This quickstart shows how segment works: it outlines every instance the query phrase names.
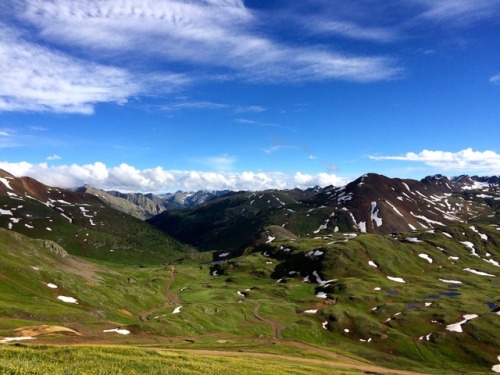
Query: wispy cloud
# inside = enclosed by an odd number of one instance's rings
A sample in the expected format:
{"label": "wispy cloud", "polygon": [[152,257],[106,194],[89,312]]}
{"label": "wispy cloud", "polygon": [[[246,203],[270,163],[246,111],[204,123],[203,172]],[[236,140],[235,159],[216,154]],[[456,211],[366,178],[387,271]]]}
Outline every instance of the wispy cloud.
{"label": "wispy cloud", "polygon": [[307,28],[317,33],[336,35],[350,39],[361,40],[384,43],[388,42],[392,42],[400,38],[399,32],[398,30],[385,27],[365,27],[350,21],[343,21],[339,20],[335,21],[329,20],[318,20],[316,17],[315,19],[307,23]]}
{"label": "wispy cloud", "polygon": [[45,159],[51,161],[57,160],[59,160],[62,158],[59,155],[55,154],[50,156],[49,156]]}
{"label": "wispy cloud", "polygon": [[169,111],[173,111],[187,109],[225,109],[229,107],[229,105],[225,104],[212,102],[208,101],[187,101],[183,102],[179,102],[170,104],[162,105],[161,110]]}
{"label": "wispy cloud", "polygon": [[279,172],[214,172],[167,170],[160,167],[145,169],[138,169],[127,164],[121,164],[115,167],[109,167],[100,161],[92,164],[50,166],[46,163],[36,164],[25,162],[14,163],[10,162],[0,162],[0,168],[5,170],[17,176],[31,176],[50,186],[73,187],[89,184],[102,189],[117,190],[128,192],[158,193],[182,190],[186,191],[207,190],[253,190],[298,188],[305,188],[313,186],[344,185],[347,181],[337,175],[326,173],[320,173],[315,175],[298,172],[294,174],[286,174]]}
{"label": "wispy cloud", "polygon": [[364,82],[391,79],[399,73],[399,68],[394,60],[381,56],[359,56],[321,48],[298,46],[266,36],[259,27],[257,15],[247,8],[242,0],[181,1],[177,0],[166,1],[154,0],[146,2],[139,0],[98,2],[86,0],[37,1],[26,0],[23,7],[15,6],[20,19],[38,29],[40,37],[53,43],[82,48],[82,52],[90,55],[97,51],[132,57],[131,53],[141,50],[141,58],[148,56],[162,59],[170,64],[195,64],[204,67],[223,67],[235,79],[250,81],[273,82],[297,82],[336,79]]}
{"label": "wispy cloud", "polygon": [[262,127],[267,127],[284,128],[284,127],[278,124],[263,122],[252,120],[241,118],[239,118],[235,120],[235,121],[240,124],[247,125]]}
{"label": "wispy cloud", "polygon": [[8,132],[4,131],[0,131],[0,136],[7,137],[10,135]]}
{"label": "wispy cloud", "polygon": [[212,156],[199,159],[196,160],[198,163],[207,166],[213,170],[218,171],[228,171],[232,170],[235,163],[237,159],[236,156],[225,154],[222,155]]}
{"label": "wispy cloud", "polygon": [[500,74],[497,74],[493,76],[489,79],[490,83],[496,84],[500,84]]}
{"label": "wispy cloud", "polygon": [[298,149],[299,147],[291,145],[275,145],[268,148],[263,149],[262,151],[268,154],[270,154],[279,151],[289,149]]}
{"label": "wispy cloud", "polygon": [[239,106],[241,105],[237,106],[236,107],[234,110],[235,113],[259,113],[267,111],[267,109],[261,106],[254,105],[246,106]]}
{"label": "wispy cloud", "polygon": [[413,2],[425,8],[424,9],[421,15],[422,18],[434,21],[451,21],[458,25],[465,25],[487,19],[495,19],[500,13],[500,0],[476,0],[472,1],[468,0],[442,0],[438,1],[434,0],[413,0]]}
{"label": "wispy cloud", "polygon": [[70,57],[24,40],[8,27],[0,23],[0,69],[2,76],[0,83],[0,111],[16,111],[20,110],[66,112],[88,114],[93,112],[93,106],[100,102],[111,102],[124,103],[128,97],[140,91],[139,85],[135,84],[128,73],[121,69],[93,63]]}
{"label": "wispy cloud", "polygon": [[500,174],[500,154],[490,150],[482,151],[474,151],[471,147],[457,152],[438,151],[424,150],[418,153],[409,152],[401,156],[369,156],[370,159],[377,160],[384,160],[405,161],[422,163],[428,166],[439,168],[446,171],[465,171],[471,173],[483,173]]}

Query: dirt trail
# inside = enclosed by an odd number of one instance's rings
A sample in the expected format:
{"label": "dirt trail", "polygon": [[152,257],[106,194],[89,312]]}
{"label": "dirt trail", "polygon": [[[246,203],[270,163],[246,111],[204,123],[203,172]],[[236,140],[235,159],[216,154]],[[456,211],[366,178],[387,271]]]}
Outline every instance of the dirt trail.
{"label": "dirt trail", "polygon": [[281,340],[282,340],[282,336],[281,334],[286,325],[278,323],[277,323],[271,320],[264,318],[259,315],[259,310],[261,305],[259,301],[258,301],[252,313],[254,317],[258,320],[269,324],[272,326],[273,330],[274,339]]}
{"label": "dirt trail", "polygon": [[178,296],[170,292],[171,286],[175,280],[175,274],[176,270],[175,266],[170,266],[169,278],[166,284],[165,289],[166,302],[161,306],[157,307],[141,313],[139,317],[141,321],[145,322],[149,320],[149,316],[160,310],[170,307],[178,303],[179,301]]}

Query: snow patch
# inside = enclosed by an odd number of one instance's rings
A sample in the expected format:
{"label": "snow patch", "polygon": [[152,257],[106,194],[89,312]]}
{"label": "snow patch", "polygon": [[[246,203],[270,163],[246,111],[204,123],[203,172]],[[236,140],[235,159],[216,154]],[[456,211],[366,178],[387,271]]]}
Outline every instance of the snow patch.
{"label": "snow patch", "polygon": [[468,268],[464,268],[464,271],[466,271],[482,276],[486,276],[495,277],[495,275],[489,274],[485,272],[475,270],[475,269]]}
{"label": "snow patch", "polygon": [[57,285],[56,285],[52,283],[48,283],[46,284],[47,286],[48,287],[52,289],[56,289],[58,288]]}
{"label": "snow patch", "polygon": [[405,283],[407,282],[403,279],[398,277],[387,276],[387,277],[389,280],[401,283]]}
{"label": "snow patch", "polygon": [[439,280],[446,283],[458,284],[462,284],[462,282],[460,281],[454,280],[442,279],[440,278]]}
{"label": "snow patch", "polygon": [[67,219],[70,223],[72,223],[72,219],[63,213],[61,213],[61,217],[62,216]]}
{"label": "snow patch", "polygon": [[435,224],[443,226],[445,226],[445,224],[441,223],[442,222],[432,220],[422,215],[417,215],[412,212],[410,212],[411,215],[417,218],[419,218],[425,221],[429,224]]}
{"label": "snow patch", "polygon": [[[492,368],[491,368],[493,372],[500,373],[500,364],[492,366]],[[498,355],[497,359],[500,363],[500,355],[499,357]]]}
{"label": "snow patch", "polygon": [[477,318],[479,316],[476,314],[466,314],[468,315],[463,315],[464,320],[460,321],[460,322],[448,325],[447,324],[446,330],[453,332],[459,332],[459,333],[463,332],[462,325],[463,324],[467,323],[470,320]]}
{"label": "snow patch", "polygon": [[0,182],[2,182],[9,190],[13,190],[9,183],[9,182],[6,178],[0,177]]}
{"label": "snow patch", "polygon": [[173,311],[172,314],[179,314],[181,311],[182,306],[180,306],[176,307]]}
{"label": "snow patch", "polygon": [[324,252],[320,250],[312,250],[308,252],[304,255],[307,257],[314,256],[320,256],[324,254]]}
{"label": "snow patch", "polygon": [[358,224],[358,226],[360,230],[360,232],[365,233],[367,232],[366,227],[366,222],[362,221]]}
{"label": "snow patch", "polygon": [[420,256],[419,257],[429,262],[429,263],[433,263],[433,260],[428,254],[422,253],[418,255]]}
{"label": "snow patch", "polygon": [[470,229],[479,235],[483,240],[487,241],[488,239],[487,235],[484,234],[479,232],[475,227],[476,226],[470,226]]}
{"label": "snow patch", "polygon": [[0,341],[1,343],[5,343],[13,341],[31,340],[36,339],[33,337],[29,336],[26,336],[22,337],[6,337]]}
{"label": "snow patch", "polygon": [[374,262],[370,260],[369,262],[368,260],[368,264],[373,267],[378,268],[377,264]]}
{"label": "snow patch", "polygon": [[402,217],[404,217],[404,216],[394,205],[387,201],[385,202],[390,205],[395,212]]}
{"label": "snow patch", "polygon": [[62,296],[58,296],[57,298],[62,301],[68,303],[78,304],[77,300],[76,299],[72,297]]}
{"label": "snow patch", "polygon": [[116,328],[114,329],[103,330],[103,333],[109,333],[114,332],[123,335],[129,335],[130,333],[131,332],[125,329],[120,329]]}
{"label": "snow patch", "polygon": [[374,221],[377,227],[380,227],[382,224],[382,217],[381,219],[378,215],[380,211],[379,210],[377,207],[377,203],[374,201],[372,202],[371,203],[371,221]]}
{"label": "snow patch", "polygon": [[419,238],[413,237],[407,237],[404,239],[408,242],[417,243],[422,242],[424,241],[417,239]]}
{"label": "snow patch", "polygon": [[322,280],[317,271],[313,271],[313,273],[312,273],[315,277],[318,284],[322,287],[323,287],[332,282],[336,281],[336,279],[327,280],[327,281]]}
{"label": "snow patch", "polygon": [[500,266],[499,262],[496,261],[492,259],[482,259],[485,261],[489,263],[494,265],[495,266],[500,267]]}
{"label": "snow patch", "polygon": [[476,252],[475,247],[474,249],[474,244],[468,241],[460,241],[460,243],[464,244],[466,247],[470,249],[472,257],[473,256],[479,257],[479,256]]}
{"label": "snow patch", "polygon": [[266,242],[266,243],[270,243],[275,240],[276,237],[268,236],[268,238]]}

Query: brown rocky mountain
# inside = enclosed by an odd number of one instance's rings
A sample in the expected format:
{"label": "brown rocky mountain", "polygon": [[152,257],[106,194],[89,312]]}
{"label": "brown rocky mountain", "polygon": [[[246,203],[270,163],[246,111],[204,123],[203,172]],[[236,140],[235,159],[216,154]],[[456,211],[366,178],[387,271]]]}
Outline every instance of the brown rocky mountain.
{"label": "brown rocky mountain", "polygon": [[452,179],[438,175],[419,180],[391,178],[371,173],[360,177],[343,187],[328,187],[321,189],[309,189],[298,196],[296,190],[288,191],[245,192],[219,198],[189,209],[165,212],[152,218],[149,222],[178,239],[205,249],[218,248],[234,249],[246,246],[267,232],[272,237],[279,235],[273,228],[282,227],[294,236],[327,236],[337,232],[393,233],[436,228],[452,223],[464,222],[482,215],[493,215],[500,204],[500,190],[498,185],[463,177]]}

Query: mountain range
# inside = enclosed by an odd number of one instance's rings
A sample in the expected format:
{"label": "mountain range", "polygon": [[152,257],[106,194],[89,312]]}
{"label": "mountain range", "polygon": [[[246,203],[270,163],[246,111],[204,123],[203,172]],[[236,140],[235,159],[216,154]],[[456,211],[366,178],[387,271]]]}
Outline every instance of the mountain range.
{"label": "mountain range", "polygon": [[107,191],[93,187],[89,185],[85,185],[74,189],[78,192],[88,193],[97,196],[107,204],[116,209],[143,220],[150,218],[166,210],[192,207],[210,200],[222,195],[230,193],[229,191],[209,191],[187,192],[178,191],[174,193],[169,193],[158,195],[150,193],[146,194],[138,193],[124,193],[117,191]]}
{"label": "mountain range", "polygon": [[[90,345],[151,346],[183,350],[250,352],[273,353],[292,361],[293,353],[306,361],[320,358],[324,367],[341,363],[344,369],[330,373],[390,373],[475,374],[490,373],[499,368],[500,295],[500,187],[498,177],[430,176],[420,180],[400,179],[369,173],[341,187],[280,190],[175,194],[164,201],[152,195],[109,193],[87,186],[77,191],[48,186],[28,177],[19,178],[0,170],[0,342],[24,340],[49,345]],[[0,359],[0,366],[11,367]]]}

